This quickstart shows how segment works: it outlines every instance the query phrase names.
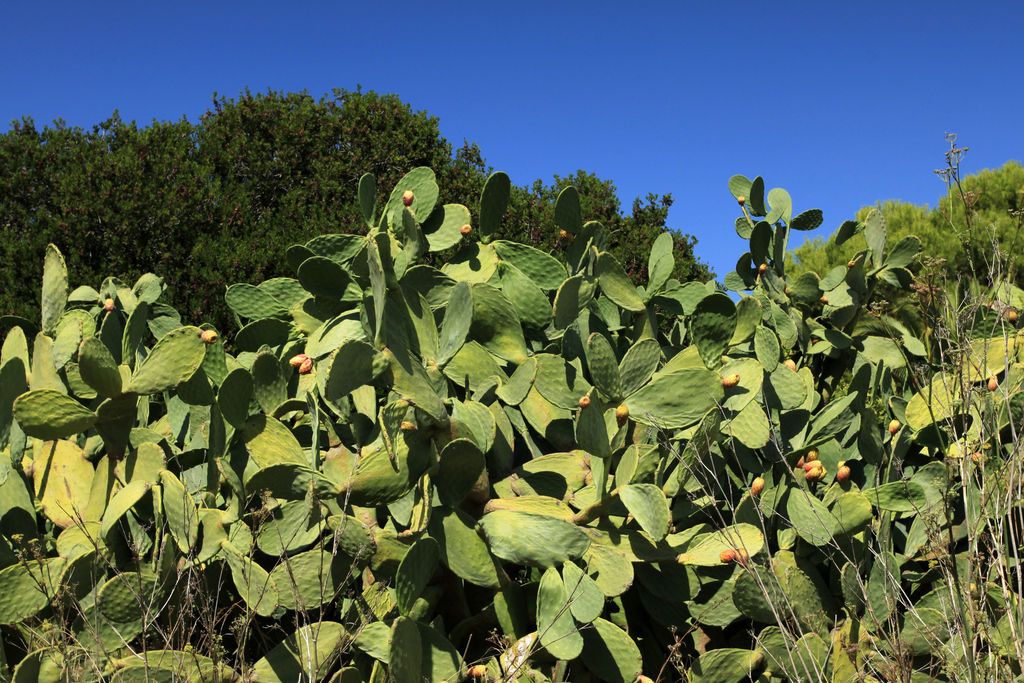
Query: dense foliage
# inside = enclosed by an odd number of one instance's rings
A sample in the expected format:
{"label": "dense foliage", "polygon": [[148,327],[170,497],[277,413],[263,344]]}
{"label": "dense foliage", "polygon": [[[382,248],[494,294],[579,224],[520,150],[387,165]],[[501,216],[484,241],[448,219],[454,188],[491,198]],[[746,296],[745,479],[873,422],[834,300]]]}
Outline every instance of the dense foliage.
{"label": "dense foliage", "polygon": [[[988,281],[994,257],[998,256],[1000,267],[1008,272],[999,275],[998,279],[1008,278],[1018,286],[1024,286],[1024,167],[1019,162],[1011,161],[999,168],[964,177],[958,186],[951,181],[948,194],[940,198],[935,209],[895,200],[890,200],[860,210],[855,218],[862,222],[872,210],[878,210],[883,214],[890,235],[897,238],[913,235],[919,237],[924,252],[932,259],[942,259],[944,268],[951,273],[977,274]],[[790,269],[796,272],[822,272],[833,264],[850,259],[859,247],[853,242],[840,243],[833,237],[827,240],[816,238],[794,249],[790,257]]]}
{"label": "dense foliage", "polygon": [[[189,318],[201,318],[226,329],[233,322],[222,301],[226,286],[237,281],[256,281],[286,274],[280,253],[319,234],[352,232],[361,226],[355,192],[357,178],[370,172],[384,188],[391,187],[410,167],[433,167],[446,200],[466,204],[473,213],[487,170],[479,147],[468,143],[457,149],[440,134],[437,118],[413,110],[395,96],[337,90],[319,100],[306,94],[244,93],[236,99],[215,97],[212,108],[197,121],[155,122],[143,128],[115,116],[87,131],[60,123],[40,129],[29,119],[18,121],[0,139],[0,261],[0,314],[28,315],[37,305],[38,255],[48,242],[58,245],[72,269],[88,282],[113,274],[129,282],[145,272],[160,272],[168,288],[165,299]],[[501,235],[561,254],[564,240],[540,227],[550,220],[555,193],[572,182],[578,187],[586,214],[606,222],[611,241],[609,248],[641,282],[643,260],[653,240],[665,229],[670,196],[651,195],[634,203],[631,212],[622,212],[613,184],[583,171],[550,184],[515,189]],[[708,268],[693,255],[694,238],[678,235],[677,279],[709,278]]]}
{"label": "dense foliage", "polygon": [[[657,237],[644,266],[647,286],[637,286],[609,250],[610,230],[584,218],[575,188],[559,191],[546,231],[565,231],[564,262],[527,244],[498,238],[514,190],[505,174],[490,175],[479,197],[480,215],[444,199],[432,170],[419,167],[401,178],[383,203],[371,175],[358,179],[360,234],[320,234],[281,257],[295,276],[231,285],[224,298],[242,325],[230,354],[214,327],[183,325],[155,275],[74,287],[60,249],[46,246],[40,316],[7,332],[0,356],[0,666],[17,681],[72,680],[593,681],[854,681],[995,680],[1019,675],[1024,652],[1020,562],[1024,524],[1020,439],[1024,369],[1017,328],[1024,292],[1006,283],[947,309],[932,301],[920,336],[884,307],[880,290],[908,291],[921,243],[914,237],[892,240],[880,212],[841,225],[836,241],[864,240],[865,248],[819,275],[788,275],[784,259],[790,231],[819,228],[821,211],[794,212],[789,193],[737,175],[728,182],[743,211],[736,224],[749,249],[725,281],[736,301],[709,283],[676,281],[672,236]],[[990,331],[972,342],[965,320]],[[435,268],[428,257],[455,251]]]}

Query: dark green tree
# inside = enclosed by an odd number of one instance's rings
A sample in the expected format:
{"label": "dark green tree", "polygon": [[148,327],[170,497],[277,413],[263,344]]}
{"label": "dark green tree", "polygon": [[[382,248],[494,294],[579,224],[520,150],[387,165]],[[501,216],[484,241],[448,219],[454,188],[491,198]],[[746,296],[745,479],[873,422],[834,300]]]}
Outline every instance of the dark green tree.
{"label": "dark green tree", "polygon": [[[434,168],[444,201],[466,204],[476,214],[479,194],[489,170],[479,147],[468,142],[457,148],[441,135],[437,118],[413,109],[394,95],[337,90],[317,100],[307,93],[244,92],[235,99],[214,95],[211,108],[196,121],[155,122],[143,128],[116,115],[86,131],[58,121],[41,129],[29,118],[14,122],[0,140],[0,257],[6,265],[0,278],[0,313],[27,316],[37,307],[40,255],[46,243],[55,242],[69,261],[70,270],[95,287],[102,276],[113,272],[129,283],[147,270],[163,277],[169,289],[166,298],[189,320],[206,320],[227,331],[234,326],[222,298],[227,284],[292,274],[281,257],[287,247],[323,233],[363,231],[356,196],[358,178],[372,172],[380,188],[391,188],[404,173],[418,165]],[[602,222],[611,234],[611,249],[639,283],[645,278],[645,257],[654,238],[665,230],[671,196],[650,194],[633,202],[632,213],[624,213],[612,182],[582,171],[547,185],[538,180],[530,187],[516,188],[500,235],[523,240],[558,253],[559,244],[552,217],[555,196],[569,183],[580,190],[584,218]],[[706,280],[714,275],[694,255],[695,238],[677,233],[677,278]]]}

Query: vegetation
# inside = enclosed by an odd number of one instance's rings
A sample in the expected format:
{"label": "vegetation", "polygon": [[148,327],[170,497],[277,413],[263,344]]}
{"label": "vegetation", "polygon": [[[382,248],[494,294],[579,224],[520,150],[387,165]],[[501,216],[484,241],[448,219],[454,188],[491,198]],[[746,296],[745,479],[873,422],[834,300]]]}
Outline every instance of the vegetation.
{"label": "vegetation", "polygon": [[[437,118],[412,109],[395,96],[337,90],[318,100],[304,93],[241,94],[237,99],[218,97],[199,121],[154,122],[147,128],[124,122],[116,115],[87,131],[58,123],[39,130],[30,119],[15,122],[0,138],[0,260],[7,264],[0,274],[0,313],[27,317],[38,304],[39,255],[48,243],[56,244],[79,277],[94,283],[111,274],[129,282],[146,272],[159,272],[167,285],[166,301],[191,319],[204,319],[225,330],[234,322],[222,299],[227,285],[239,281],[260,281],[288,273],[280,255],[291,245],[319,235],[358,231],[361,223],[355,189],[359,176],[371,172],[383,188],[392,187],[410,167],[433,167],[445,200],[473,207],[488,172],[480,149],[470,142],[457,149],[440,134]],[[603,221],[610,234],[609,250],[642,282],[644,258],[653,240],[665,230],[670,196],[649,195],[623,214],[612,183],[582,171],[549,185],[515,188],[501,235],[562,254],[558,233],[539,229],[549,224],[555,195],[567,184],[577,185],[585,214]],[[694,238],[677,234],[677,277],[682,281],[713,276],[693,254]]]}
{"label": "vegetation", "polygon": [[[747,250],[723,283],[677,281],[673,236],[653,240],[640,287],[609,249],[611,230],[586,217],[574,186],[557,192],[544,234],[562,234],[562,257],[501,235],[516,192],[505,174],[489,174],[473,207],[446,202],[434,170],[419,166],[382,194],[369,173],[357,180],[358,232],[320,234],[280,256],[293,275],[228,286],[224,300],[239,324],[231,353],[223,345],[229,329],[188,325],[164,299],[165,283],[156,275],[70,287],[71,272],[60,248],[45,246],[39,316],[12,323],[0,351],[0,668],[15,680],[648,681],[990,681],[1020,677],[1024,634],[1024,480],[1019,433],[1024,424],[1023,291],[1011,283],[996,253],[983,276],[956,283],[928,264],[915,236],[892,237],[881,211],[840,226],[835,244],[864,243],[849,259],[797,276],[785,264],[790,231],[817,229],[824,219],[816,208],[797,212],[787,191],[739,175],[729,180]],[[946,170],[953,187],[962,187],[954,153]]]}
{"label": "vegetation", "polygon": [[[1024,167],[1019,162],[1010,161],[997,170],[985,170],[956,182],[944,171],[937,171],[947,182],[948,194],[940,199],[935,209],[906,202],[890,200],[860,210],[855,218],[862,222],[874,210],[880,211],[885,219],[889,235],[897,240],[912,234],[920,239],[924,253],[933,259],[942,259],[950,271],[978,273],[984,280],[997,257],[1007,277],[1019,287],[1024,285]],[[812,271],[821,273],[832,264],[851,258],[860,247],[858,242],[839,243],[835,236],[826,241],[820,238],[810,240],[792,251],[788,265],[790,270],[799,273]],[[955,141],[951,140],[951,154],[961,155],[968,150],[955,148]]]}

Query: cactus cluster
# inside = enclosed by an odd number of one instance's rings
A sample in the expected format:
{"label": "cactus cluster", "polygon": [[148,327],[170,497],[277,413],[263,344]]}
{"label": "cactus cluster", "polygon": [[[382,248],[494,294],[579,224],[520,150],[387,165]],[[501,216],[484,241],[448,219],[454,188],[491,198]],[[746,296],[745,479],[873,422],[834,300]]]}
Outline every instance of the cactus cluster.
{"label": "cactus cluster", "polygon": [[[83,660],[98,664],[97,677],[163,676],[174,680],[491,681],[636,681],[657,677],[672,652],[692,681],[881,679],[889,634],[925,662],[931,648],[951,647],[953,635],[901,616],[898,599],[910,593],[922,614],[953,609],[929,564],[950,559],[924,532],[948,501],[953,476],[942,421],[980,407],[952,391],[953,378],[939,371],[924,388],[914,383],[927,349],[907,326],[868,307],[880,287],[906,291],[919,245],[912,237],[888,246],[880,215],[839,228],[843,240],[862,234],[868,249],[825,274],[788,279],[783,266],[789,232],[820,227],[821,211],[794,213],[788,193],[736,175],[728,183],[743,213],[735,225],[750,247],[724,281],[732,296],[709,283],[674,281],[671,235],[662,235],[651,248],[646,289],[635,286],[606,247],[610,236],[600,223],[583,221],[573,187],[558,196],[553,229],[566,241],[565,261],[526,245],[492,238],[509,198],[509,179],[499,172],[487,179],[473,223],[468,207],[441,203],[432,170],[417,167],[402,179],[381,206],[371,176],[358,182],[366,235],[321,235],[284,255],[296,275],[229,287],[225,299],[239,321],[230,354],[217,330],[186,325],[159,300],[163,284],[154,276],[68,291],[68,272],[56,247],[45,254],[41,324],[9,319],[0,365],[0,531],[0,611],[8,666],[17,680],[33,680]],[[189,598],[180,577],[187,574],[221,598],[223,612],[279,634],[270,641],[233,639],[236,653],[191,641],[155,650],[144,634],[167,631]],[[1009,392],[1024,383],[1016,350],[981,341],[968,360],[977,386],[1000,374]],[[75,605],[70,646],[31,649],[39,624],[67,612]],[[980,418],[961,440],[985,442]],[[1005,640],[992,639],[991,656],[1008,657]]]}

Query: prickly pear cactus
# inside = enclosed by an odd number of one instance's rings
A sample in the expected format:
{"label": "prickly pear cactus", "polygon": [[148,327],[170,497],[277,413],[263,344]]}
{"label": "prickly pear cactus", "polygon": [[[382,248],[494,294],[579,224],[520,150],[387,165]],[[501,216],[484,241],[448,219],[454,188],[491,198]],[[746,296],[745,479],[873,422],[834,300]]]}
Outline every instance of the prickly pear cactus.
{"label": "prickly pear cactus", "polygon": [[[353,681],[474,680],[636,681],[671,674],[691,680],[886,680],[902,651],[925,671],[962,650],[962,631],[935,626],[964,617],[967,602],[998,625],[985,654],[1012,667],[1012,596],[985,601],[990,584],[965,557],[966,526],[1000,514],[982,497],[970,452],[984,453],[985,475],[1014,481],[999,434],[1019,421],[1023,376],[1016,336],[977,341],[960,358],[966,373],[938,366],[913,326],[878,303],[909,291],[920,245],[911,238],[890,246],[880,214],[840,226],[840,239],[863,239],[866,248],[847,264],[791,280],[784,269],[789,232],[820,227],[821,211],[795,212],[789,193],[737,175],[728,184],[742,211],[735,228],[749,246],[723,284],[673,281],[672,237],[664,234],[651,248],[647,289],[635,287],[609,252],[606,228],[584,220],[574,188],[559,195],[552,229],[564,231],[563,251],[553,254],[492,237],[510,198],[507,175],[490,176],[477,207],[443,204],[432,171],[412,170],[385,198],[368,175],[358,183],[366,235],[322,235],[286,251],[294,276],[230,286],[224,295],[239,324],[226,339],[208,326],[188,326],[159,299],[163,283],[146,275],[131,289],[114,278],[69,292],[69,274],[56,247],[46,251],[41,322],[20,321],[6,332],[0,369],[0,532],[0,622],[38,635],[42,624],[64,623],[75,644],[5,651],[22,676],[94,667],[94,676]],[[974,577],[966,596],[939,590],[949,570]],[[231,633],[214,648],[201,629],[229,629]],[[964,499],[953,505],[953,485],[964,486]],[[157,649],[143,634],[167,634]]]}

